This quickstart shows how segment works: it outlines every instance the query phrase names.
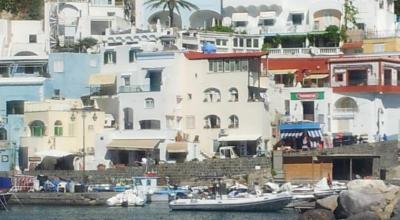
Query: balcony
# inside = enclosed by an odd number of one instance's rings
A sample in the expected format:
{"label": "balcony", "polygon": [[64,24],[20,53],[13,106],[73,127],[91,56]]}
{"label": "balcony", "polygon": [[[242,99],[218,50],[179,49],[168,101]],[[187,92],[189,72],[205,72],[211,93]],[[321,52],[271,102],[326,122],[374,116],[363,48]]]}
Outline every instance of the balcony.
{"label": "balcony", "polygon": [[322,47],[318,48],[269,48],[268,50],[269,54],[273,56],[275,55],[279,56],[280,55],[289,55],[293,56],[300,55],[308,55],[312,54],[317,55],[337,55],[341,53],[340,48],[336,47]]}
{"label": "balcony", "polygon": [[157,92],[161,91],[161,90],[160,86],[153,86],[153,87],[149,84],[145,85],[139,85],[121,86],[119,88],[119,93],[133,93],[150,92]]}

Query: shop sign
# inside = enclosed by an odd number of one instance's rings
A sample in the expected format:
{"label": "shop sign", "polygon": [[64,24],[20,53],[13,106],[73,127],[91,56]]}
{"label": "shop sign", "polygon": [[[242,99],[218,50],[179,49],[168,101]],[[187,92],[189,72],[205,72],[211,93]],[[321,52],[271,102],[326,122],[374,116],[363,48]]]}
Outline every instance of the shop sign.
{"label": "shop sign", "polygon": [[291,95],[291,100],[317,100],[324,99],[324,92],[292,92]]}

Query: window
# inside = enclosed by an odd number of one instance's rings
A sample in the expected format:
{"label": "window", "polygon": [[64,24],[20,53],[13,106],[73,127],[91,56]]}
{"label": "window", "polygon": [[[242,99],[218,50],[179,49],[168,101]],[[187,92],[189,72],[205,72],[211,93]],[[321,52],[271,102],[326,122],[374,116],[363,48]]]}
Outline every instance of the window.
{"label": "window", "polygon": [[229,60],[225,59],[227,60],[224,60],[224,72],[230,72],[231,70],[230,69]]}
{"label": "window", "polygon": [[238,38],[234,38],[233,41],[234,47],[238,47]]}
{"label": "window", "polygon": [[303,18],[303,14],[292,14],[292,24],[295,25],[301,25],[302,23]]}
{"label": "window", "polygon": [[239,47],[244,47],[244,40],[245,39],[241,38],[239,40]]}
{"label": "window", "polygon": [[53,90],[54,94],[54,97],[60,97],[60,89],[55,89]]}
{"label": "window", "polygon": [[350,86],[366,86],[368,83],[368,78],[367,69],[355,69],[353,70],[348,70],[347,72],[348,76],[348,80],[347,84]]}
{"label": "window", "polygon": [[54,135],[57,136],[63,136],[63,131],[62,122],[60,121],[56,121],[54,125]]}
{"label": "window", "polygon": [[221,100],[221,94],[219,90],[215,88],[209,88],[204,91],[204,94],[205,96],[203,101],[206,102],[220,102]]}
{"label": "window", "polygon": [[238,102],[239,98],[238,90],[236,88],[233,88],[229,89],[229,92],[231,96],[229,101],[232,102]]}
{"label": "window", "polygon": [[34,121],[30,124],[31,136],[36,137],[40,137],[44,136],[45,127],[43,122],[38,120]]}
{"label": "window", "polygon": [[3,128],[0,128],[0,141],[4,141],[7,140],[7,130]]}
{"label": "window", "polygon": [[130,86],[130,76],[123,76],[122,79],[123,77],[124,86]]}
{"label": "window", "polygon": [[343,97],[339,99],[335,102],[335,105],[336,111],[347,112],[356,112],[358,111],[358,107],[357,103],[353,98],[347,97]]}
{"label": "window", "polygon": [[160,121],[158,120],[142,120],[138,123],[140,123],[140,129],[160,129]]}
{"label": "window", "polygon": [[9,115],[20,114],[24,114],[24,101],[7,101],[7,110],[6,114]]}
{"label": "window", "polygon": [[274,24],[274,19],[264,19],[262,23],[263,26],[273,26]]}
{"label": "window", "polygon": [[135,61],[136,59],[136,57],[137,53],[136,55],[136,50],[131,49],[129,52],[129,62],[131,63]]}
{"label": "window", "polygon": [[259,40],[257,39],[253,39],[253,46],[254,48],[258,48],[259,46]]}
{"label": "window", "polygon": [[146,98],[145,101],[145,108],[154,108],[155,104],[154,106],[154,99],[152,98]]}
{"label": "window", "polygon": [[104,54],[104,64],[111,64],[111,63],[115,64],[116,62],[116,52],[114,51],[105,51]]}
{"label": "window", "polygon": [[231,115],[229,118],[229,124],[228,128],[238,128],[239,126],[239,120],[237,116],[235,115]]}
{"label": "window", "polygon": [[385,45],[383,44],[374,44],[373,47],[374,52],[376,53],[381,52],[385,52]]}
{"label": "window", "polygon": [[247,72],[248,70],[248,60],[242,60],[241,63],[242,70],[243,72]]}
{"label": "window", "polygon": [[337,78],[335,80],[338,82],[343,82],[344,78],[343,75],[345,74],[341,73],[336,73],[335,77]]}
{"label": "window", "polygon": [[397,84],[399,87],[400,83],[400,70],[396,70],[397,74]]}
{"label": "window", "polygon": [[175,125],[174,121],[175,123],[174,118],[174,116],[166,116],[166,125],[167,129],[171,129],[175,128]]}
{"label": "window", "polygon": [[195,129],[195,116],[186,116],[186,128],[189,129]]}
{"label": "window", "polygon": [[123,109],[124,117],[124,128],[125,130],[129,130],[133,129],[133,110],[130,108],[125,108]]}
{"label": "window", "polygon": [[209,115],[204,118],[205,122],[205,124],[204,128],[208,129],[209,128],[220,128],[220,118],[218,116],[214,115]]}
{"label": "window", "polygon": [[56,73],[60,73],[64,72],[64,61],[62,60],[55,60],[53,63],[53,71]]}
{"label": "window", "polygon": [[252,39],[246,39],[246,46],[247,48],[251,48],[252,46]]}
{"label": "window", "polygon": [[37,43],[37,35],[33,34],[29,35],[29,43]]}

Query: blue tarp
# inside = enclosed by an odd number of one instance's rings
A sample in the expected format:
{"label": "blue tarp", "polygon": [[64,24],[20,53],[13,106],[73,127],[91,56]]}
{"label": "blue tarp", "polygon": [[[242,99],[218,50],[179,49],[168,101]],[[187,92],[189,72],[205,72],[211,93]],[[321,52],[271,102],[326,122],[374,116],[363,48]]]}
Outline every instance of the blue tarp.
{"label": "blue tarp", "polygon": [[12,187],[12,183],[11,178],[7,177],[0,177],[0,190],[3,189],[10,189]]}
{"label": "blue tarp", "polygon": [[320,129],[320,124],[316,122],[298,122],[294,123],[284,123],[279,125],[279,127],[280,131],[291,130],[313,130]]}

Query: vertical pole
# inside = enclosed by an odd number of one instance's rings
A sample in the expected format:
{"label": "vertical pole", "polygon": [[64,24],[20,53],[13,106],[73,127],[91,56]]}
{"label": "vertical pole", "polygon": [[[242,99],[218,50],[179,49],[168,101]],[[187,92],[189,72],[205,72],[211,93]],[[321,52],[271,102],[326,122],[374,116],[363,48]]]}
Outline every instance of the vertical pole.
{"label": "vertical pole", "polygon": [[353,174],[352,167],[353,162],[352,164],[353,161],[351,157],[350,159],[350,166],[349,164],[350,170],[349,169],[350,173],[350,180],[354,179],[352,178]]}
{"label": "vertical pole", "polygon": [[86,171],[85,167],[86,165],[85,156],[86,158],[85,141],[86,126],[85,124],[86,112],[82,111],[83,128],[83,141],[82,139],[83,143],[83,167],[82,165],[83,169],[83,174],[85,177],[85,169]]}

